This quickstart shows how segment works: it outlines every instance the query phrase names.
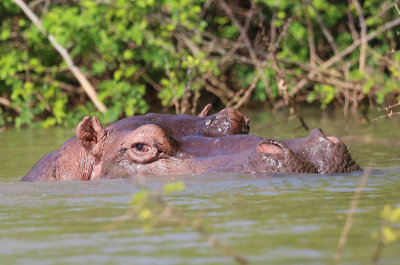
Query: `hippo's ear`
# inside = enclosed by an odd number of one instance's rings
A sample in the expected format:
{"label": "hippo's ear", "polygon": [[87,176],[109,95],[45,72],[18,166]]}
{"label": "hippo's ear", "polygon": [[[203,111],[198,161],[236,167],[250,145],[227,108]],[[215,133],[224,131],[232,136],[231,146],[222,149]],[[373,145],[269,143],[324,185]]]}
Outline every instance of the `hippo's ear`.
{"label": "hippo's ear", "polygon": [[97,117],[94,116],[91,120],[87,115],[78,125],[76,131],[79,142],[87,151],[97,158],[101,158],[105,140],[106,136],[106,131],[101,125]]}
{"label": "hippo's ear", "polygon": [[209,114],[210,109],[212,108],[212,104],[210,103],[208,104],[204,107],[204,108],[200,113],[199,115],[198,113],[198,117],[207,117]]}

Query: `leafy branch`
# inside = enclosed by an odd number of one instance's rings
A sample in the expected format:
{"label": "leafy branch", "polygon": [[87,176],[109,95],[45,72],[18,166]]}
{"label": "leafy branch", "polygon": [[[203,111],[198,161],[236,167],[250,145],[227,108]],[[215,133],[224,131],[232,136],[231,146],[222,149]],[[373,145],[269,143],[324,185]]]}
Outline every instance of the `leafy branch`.
{"label": "leafy branch", "polygon": [[26,15],[39,29],[48,39],[53,46],[66,62],[70,70],[74,75],[79,82],[86,93],[96,107],[100,112],[105,112],[107,109],[105,105],[99,101],[96,90],[93,87],[89,81],[86,77],[74,63],[66,49],[58,43],[54,36],[46,32],[40,20],[25,3],[24,1],[20,0],[13,0],[22,10]]}

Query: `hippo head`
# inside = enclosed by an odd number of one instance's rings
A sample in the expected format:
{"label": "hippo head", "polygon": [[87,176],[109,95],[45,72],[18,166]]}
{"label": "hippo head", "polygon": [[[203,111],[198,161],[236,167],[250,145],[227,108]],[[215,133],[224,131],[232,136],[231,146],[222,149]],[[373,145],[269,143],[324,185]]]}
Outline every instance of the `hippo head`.
{"label": "hippo head", "polygon": [[79,123],[76,130],[77,136],[66,141],[59,149],[44,156],[36,164],[22,179],[22,181],[89,180],[99,178],[114,178],[153,175],[194,174],[202,174],[210,172],[236,172],[251,173],[268,172],[319,173],[341,173],[362,170],[351,157],[347,147],[337,137],[326,137],[320,129],[314,129],[307,138],[283,140],[267,139],[249,134],[249,120],[237,110],[229,108],[209,116],[211,105],[207,105],[198,116],[161,114],[149,114],[125,118],[103,128],[98,119],[86,117]]}
{"label": "hippo head", "polygon": [[146,124],[134,129],[125,130],[115,129],[103,129],[96,117],[92,119],[85,117],[77,128],[77,137],[81,146],[90,154],[95,157],[95,161],[90,179],[99,178],[115,178],[135,176],[181,174],[187,173],[192,174],[201,174],[209,172],[233,171],[250,173],[259,172],[295,172],[299,173],[310,172],[316,172],[315,166],[298,158],[284,143],[277,140],[267,139],[252,135],[231,135],[227,134],[221,137],[208,137],[200,135],[189,135],[178,138],[170,136],[161,126],[154,124]]}

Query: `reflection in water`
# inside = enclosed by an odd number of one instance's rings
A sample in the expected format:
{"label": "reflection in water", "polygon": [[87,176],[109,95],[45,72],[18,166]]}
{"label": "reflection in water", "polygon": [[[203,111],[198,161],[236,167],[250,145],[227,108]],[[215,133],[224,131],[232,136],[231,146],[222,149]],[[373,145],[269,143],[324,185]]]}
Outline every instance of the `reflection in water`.
{"label": "reflection in water", "polygon": [[[1,264],[185,264],[233,264],[231,258],[224,256],[190,228],[171,226],[156,228],[145,234],[139,221],[131,220],[108,232],[106,227],[129,209],[131,196],[138,190],[129,179],[49,183],[20,183],[19,180],[42,155],[57,148],[68,138],[73,136],[73,129],[53,129],[44,131],[26,130],[10,130],[0,133],[0,250]],[[337,244],[355,188],[360,180],[361,172],[349,174],[321,175],[284,175],[280,174],[252,176],[233,174],[224,174],[201,176],[176,176],[176,180],[183,180],[186,185],[185,191],[165,197],[169,203],[181,208],[188,216],[195,216],[205,208],[204,224],[208,232],[213,234],[233,250],[247,258],[253,264],[332,264]],[[397,147],[400,131],[397,124],[390,121],[380,121],[378,125],[371,127],[355,123],[348,125],[339,120],[319,120],[305,117],[309,127],[321,127],[327,135],[352,136],[344,139],[361,165],[371,164],[373,170],[355,213],[353,226],[343,253],[343,259],[346,264],[363,264],[369,262],[377,242],[370,235],[381,226],[380,212],[385,204],[400,206],[400,153]],[[252,132],[264,136],[281,138],[304,137],[308,132],[292,130],[299,125],[294,121],[263,129],[262,125],[275,122],[271,117],[265,120],[266,115],[250,113]],[[399,264],[398,243],[385,246],[381,259],[386,264]],[[158,177],[147,179],[147,185],[151,189],[158,189],[170,179]]]}

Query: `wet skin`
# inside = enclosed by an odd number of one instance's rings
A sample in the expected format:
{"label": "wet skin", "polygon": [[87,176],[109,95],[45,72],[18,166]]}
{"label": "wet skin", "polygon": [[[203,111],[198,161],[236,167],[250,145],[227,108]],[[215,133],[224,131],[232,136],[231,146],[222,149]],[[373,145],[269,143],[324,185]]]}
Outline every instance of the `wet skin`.
{"label": "wet skin", "polygon": [[160,114],[150,113],[145,115],[129,117],[118,121],[106,128],[108,130],[134,130],[146,124],[154,124],[160,126],[167,134],[176,139],[179,139],[185,136],[191,135],[195,135],[211,137],[219,137],[227,135],[244,134],[248,134],[250,129],[249,126],[249,119],[243,115],[238,111],[231,108],[224,109],[217,113],[208,116],[212,104],[208,104],[198,116],[182,115]]}
{"label": "wet skin", "polygon": [[317,128],[311,131],[308,137],[304,138],[291,139],[282,141],[300,158],[305,161],[311,161],[314,165],[318,173],[344,173],[356,171],[360,171],[361,168],[352,158],[349,151],[344,143],[339,139],[335,137],[325,135],[322,130]]}
{"label": "wet skin", "polygon": [[99,178],[114,178],[157,175],[186,174],[202,174],[210,172],[242,172],[246,173],[267,172],[322,173],[348,172],[362,169],[351,158],[344,144],[337,138],[327,137],[318,129],[313,130],[308,137],[281,141],[249,135],[249,120],[235,109],[225,109],[213,115],[208,115],[209,105],[198,116],[158,114],[130,117],[119,121],[104,129],[96,117],[92,119],[85,117],[77,127],[77,136],[65,142],[61,148],[43,157],[21,181],[87,180]]}

